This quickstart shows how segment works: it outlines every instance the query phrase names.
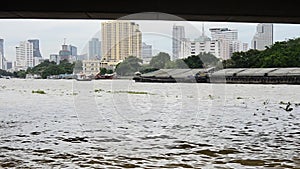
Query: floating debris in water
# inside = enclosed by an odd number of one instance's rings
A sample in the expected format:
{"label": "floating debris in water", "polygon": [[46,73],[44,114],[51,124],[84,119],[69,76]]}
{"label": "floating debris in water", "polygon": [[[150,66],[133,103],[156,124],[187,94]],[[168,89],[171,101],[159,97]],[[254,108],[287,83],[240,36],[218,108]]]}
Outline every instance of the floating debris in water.
{"label": "floating debris in water", "polygon": [[107,91],[107,93],[112,93],[116,94],[121,93],[134,94],[149,94],[154,95],[152,94],[147,92],[139,91]]}
{"label": "floating debris in water", "polygon": [[95,89],[94,92],[101,92],[106,90],[100,89]]}
{"label": "floating debris in water", "polygon": [[46,94],[46,92],[42,90],[35,90],[37,91],[33,90],[32,89],[32,93],[45,94]]}

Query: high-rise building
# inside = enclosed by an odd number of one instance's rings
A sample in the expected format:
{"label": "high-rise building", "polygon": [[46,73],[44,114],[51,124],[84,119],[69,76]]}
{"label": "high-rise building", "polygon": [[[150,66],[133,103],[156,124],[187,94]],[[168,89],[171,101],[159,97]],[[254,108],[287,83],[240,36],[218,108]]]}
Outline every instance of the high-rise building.
{"label": "high-rise building", "polygon": [[261,23],[259,24],[258,24],[256,29],[257,29],[255,34],[252,40],[252,44],[251,45],[252,49],[261,50],[267,49],[266,48],[266,46],[271,46],[273,43],[273,24],[269,23]]}
{"label": "high-rise building", "polygon": [[50,62],[54,61],[55,62],[57,63],[55,64],[59,64],[61,59],[60,60],[60,56],[57,54],[50,54]]}
{"label": "high-rise building", "polygon": [[33,57],[37,57],[41,58],[42,56],[40,52],[39,44],[39,40],[37,39],[30,39],[27,41],[33,44]]}
{"label": "high-rise building", "polygon": [[62,48],[59,52],[60,61],[61,60],[68,60],[69,61],[71,57],[71,53],[69,49],[69,46],[65,44],[64,45],[63,43]]}
{"label": "high-rise building", "polygon": [[88,50],[88,58],[89,60],[98,59],[100,60],[101,58],[101,43],[98,38],[93,38],[89,41]]}
{"label": "high-rise building", "polygon": [[214,40],[218,41],[219,49],[219,55],[221,59],[226,60],[230,58],[234,52],[246,51],[247,45],[248,44],[242,43],[242,42],[238,40],[238,32],[236,29],[222,28],[210,28],[210,29],[212,40]]}
{"label": "high-rise building", "polygon": [[33,43],[31,43],[27,41],[21,41],[19,45],[19,46],[16,47],[16,68],[18,69],[22,69],[24,70],[28,68],[29,67],[33,67],[34,65],[33,48]]}
{"label": "high-rise building", "polygon": [[4,69],[5,66],[3,65],[5,64],[4,61],[5,60],[4,57],[4,39],[0,39],[0,69]]}
{"label": "high-rise building", "polygon": [[69,45],[68,48],[69,52],[70,50],[70,55],[73,56],[75,56],[76,58],[77,54],[77,47],[72,45]]}
{"label": "high-rise building", "polygon": [[179,58],[179,55],[181,51],[180,52],[182,42],[185,38],[185,33],[184,26],[173,25],[172,38],[172,54],[173,52],[172,60],[175,60]]}
{"label": "high-rise building", "polygon": [[149,45],[143,42],[142,47],[142,55],[143,63],[149,63],[152,58],[153,54],[152,56],[152,45]]}
{"label": "high-rise building", "polygon": [[229,41],[233,41],[238,40],[238,31],[236,29],[222,28],[211,28],[209,29],[211,33],[212,40],[220,40],[220,39]]}
{"label": "high-rise building", "polygon": [[139,58],[141,57],[142,41],[142,35],[139,29],[139,25],[134,23],[135,22],[123,21],[111,21],[109,22],[104,22],[101,24],[102,28],[102,38],[101,43],[102,61],[105,62],[112,62],[117,63],[124,60],[126,57],[131,56],[135,56]]}
{"label": "high-rise building", "polygon": [[13,65],[14,64],[10,61],[7,61],[6,64],[6,68],[7,70],[12,69]]}

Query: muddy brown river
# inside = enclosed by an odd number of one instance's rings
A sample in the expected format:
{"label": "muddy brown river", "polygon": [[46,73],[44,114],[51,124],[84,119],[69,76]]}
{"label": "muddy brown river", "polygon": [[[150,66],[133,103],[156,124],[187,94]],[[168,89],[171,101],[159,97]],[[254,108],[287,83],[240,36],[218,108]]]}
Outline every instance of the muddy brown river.
{"label": "muddy brown river", "polygon": [[95,80],[91,81],[24,79],[0,79],[0,168],[114,168],[225,168],[281,168],[300,168],[300,85],[262,85],[228,84],[174,83],[170,84],[152,83],[137,83],[131,80]]}

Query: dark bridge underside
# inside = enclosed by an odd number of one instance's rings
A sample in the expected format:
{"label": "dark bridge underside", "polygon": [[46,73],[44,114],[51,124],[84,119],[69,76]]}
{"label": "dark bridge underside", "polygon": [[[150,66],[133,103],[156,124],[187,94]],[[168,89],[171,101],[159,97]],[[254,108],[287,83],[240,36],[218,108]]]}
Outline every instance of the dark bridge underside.
{"label": "dark bridge underside", "polygon": [[[280,23],[300,23],[300,16],[299,7],[296,3],[296,0],[273,1],[253,0],[204,0],[184,0],[180,1],[154,0],[86,0],[77,2],[74,0],[54,0],[50,1],[46,0],[27,0],[20,1],[6,0],[0,4],[0,18],[14,18],[21,19],[21,18],[34,19],[115,19],[132,14],[144,12],[160,12],[175,15],[186,20],[193,21],[208,21],[243,22],[253,22],[257,23],[261,22]],[[154,19],[165,20],[180,20],[176,18],[163,17],[166,15],[148,14],[141,17],[129,18],[132,19],[141,19],[150,20]]]}

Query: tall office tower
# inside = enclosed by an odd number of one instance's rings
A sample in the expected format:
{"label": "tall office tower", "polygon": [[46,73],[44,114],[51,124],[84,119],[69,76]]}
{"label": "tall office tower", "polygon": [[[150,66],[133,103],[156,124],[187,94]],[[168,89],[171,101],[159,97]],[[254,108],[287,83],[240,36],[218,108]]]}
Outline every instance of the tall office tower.
{"label": "tall office tower", "polygon": [[0,69],[5,69],[5,66],[4,63],[5,65],[4,60],[5,60],[4,57],[4,39],[0,39]]}
{"label": "tall office tower", "polygon": [[11,61],[7,61],[6,64],[6,69],[8,70],[13,68],[13,63]]}
{"label": "tall office tower", "polygon": [[27,41],[21,41],[19,45],[19,46],[16,47],[16,66],[18,69],[22,69],[24,70],[28,68],[29,67],[33,67],[34,65],[33,48],[33,43],[31,43]]}
{"label": "tall office tower", "polygon": [[4,39],[0,39],[0,69],[4,69]]}
{"label": "tall office tower", "polygon": [[69,44],[68,49],[70,52],[71,56],[75,56],[76,58],[77,54],[77,47],[73,46],[74,45],[70,45]]}
{"label": "tall office tower", "polygon": [[101,59],[101,43],[98,38],[93,38],[89,41],[88,50],[88,59],[90,60],[97,59]]}
{"label": "tall office tower", "polygon": [[273,43],[273,24],[267,23],[261,23],[259,24],[258,24],[256,29],[257,29],[255,34],[252,40],[252,44],[251,45],[252,49],[260,50],[264,50],[266,47],[267,46],[271,46]]}
{"label": "tall office tower", "polygon": [[182,43],[185,39],[185,31],[184,26],[173,25],[172,38],[172,54],[173,52],[172,60],[175,60],[179,58],[179,54],[181,53],[181,45]]}
{"label": "tall office tower", "polygon": [[123,21],[111,21],[109,22],[103,22],[101,26],[102,26],[102,38],[101,43],[102,61],[107,62],[112,62],[117,63],[121,61],[122,61],[129,56],[135,56],[139,58],[141,57],[142,41],[142,35],[139,29],[139,25],[134,23],[135,22]]}
{"label": "tall office tower", "polygon": [[150,63],[150,59],[151,60],[153,55],[152,54],[152,45],[149,45],[145,43],[142,43],[142,55],[143,63]]}
{"label": "tall office tower", "polygon": [[39,44],[39,40],[37,39],[30,39],[27,41],[33,44],[33,57],[40,57],[41,59],[42,56],[40,52]]}

